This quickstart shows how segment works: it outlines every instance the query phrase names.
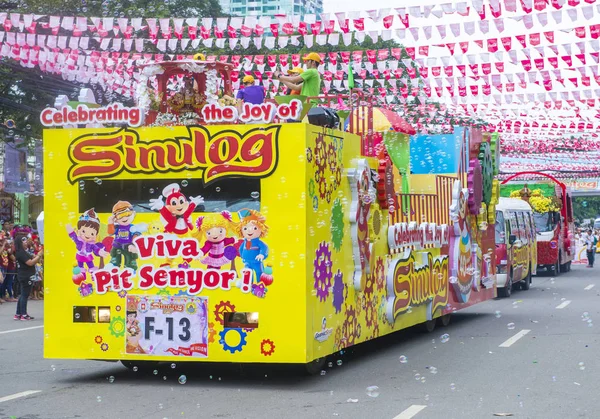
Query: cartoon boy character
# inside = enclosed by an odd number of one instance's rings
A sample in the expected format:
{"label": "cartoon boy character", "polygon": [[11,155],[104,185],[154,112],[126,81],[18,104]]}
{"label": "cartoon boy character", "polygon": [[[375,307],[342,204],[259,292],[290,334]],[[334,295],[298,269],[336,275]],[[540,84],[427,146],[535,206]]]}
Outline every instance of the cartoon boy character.
{"label": "cartoon boy character", "polygon": [[235,231],[235,224],[232,220],[231,212],[224,211],[223,212],[210,214],[198,218],[196,223],[198,230],[197,235],[205,236],[206,241],[201,249],[206,257],[200,261],[209,268],[219,269],[224,265],[232,261],[237,255],[237,250],[232,246],[237,240],[232,237],[226,237],[229,233]]}
{"label": "cartoon boy character", "polygon": [[132,241],[141,234],[140,228],[132,224],[136,214],[131,204],[126,201],[119,201],[112,207],[112,214],[108,219],[108,235],[114,235],[114,239],[110,253],[111,257],[110,263],[115,266],[121,267],[121,262],[124,261],[124,267],[137,271],[137,250]]}
{"label": "cartoon boy character", "polygon": [[71,225],[67,224],[66,228],[70,238],[74,241],[77,250],[76,257],[77,264],[80,270],[80,274],[76,274],[72,280],[79,286],[85,279],[85,268],[90,274],[97,269],[94,265],[94,256],[101,257],[106,257],[110,254],[104,248],[104,244],[95,242],[97,238],[100,228],[100,222],[93,208],[84,212],[79,218],[77,225],[77,231],[76,233]]}
{"label": "cartoon boy character", "polygon": [[[167,186],[163,189],[162,194],[159,198],[150,200],[150,209],[159,211],[164,227],[164,232],[169,233],[176,234],[180,236],[186,235],[193,230],[193,225],[190,219],[191,215],[197,206],[204,202],[204,198],[200,196],[187,198],[181,191],[180,187],[176,182]],[[163,196],[166,200],[163,204]]]}
{"label": "cartoon boy character", "polygon": [[241,220],[237,227],[238,233],[243,239],[238,242],[240,256],[244,264],[245,268],[252,270],[254,274],[253,282],[259,283],[264,270],[263,261],[268,257],[269,247],[260,239],[266,236],[268,229],[266,222],[266,218],[257,211],[249,209],[239,211]]}

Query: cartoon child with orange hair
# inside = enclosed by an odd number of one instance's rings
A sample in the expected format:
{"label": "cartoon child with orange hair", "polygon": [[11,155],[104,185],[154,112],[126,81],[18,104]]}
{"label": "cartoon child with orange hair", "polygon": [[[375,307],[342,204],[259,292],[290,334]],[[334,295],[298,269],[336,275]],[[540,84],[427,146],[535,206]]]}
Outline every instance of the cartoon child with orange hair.
{"label": "cartoon child with orange hair", "polygon": [[254,274],[253,282],[259,283],[264,270],[263,261],[268,257],[269,247],[260,239],[266,236],[268,229],[266,222],[266,218],[257,211],[249,209],[244,209],[239,212],[241,220],[237,227],[238,235],[244,238],[239,242],[239,252],[245,268],[252,270]]}
{"label": "cartoon child with orange hair", "polygon": [[233,245],[236,241],[236,238],[226,236],[235,232],[236,225],[232,220],[231,212],[223,211],[220,213],[213,213],[198,218],[196,224],[198,231],[193,233],[199,238],[204,237],[206,241],[201,249],[205,256],[200,262],[206,264],[209,269],[221,269],[222,266],[233,261],[237,254],[237,250]]}

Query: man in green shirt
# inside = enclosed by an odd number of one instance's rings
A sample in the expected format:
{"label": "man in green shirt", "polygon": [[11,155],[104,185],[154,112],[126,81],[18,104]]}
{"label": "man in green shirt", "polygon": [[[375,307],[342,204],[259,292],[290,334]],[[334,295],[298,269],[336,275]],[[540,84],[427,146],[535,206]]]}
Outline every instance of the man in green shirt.
{"label": "man in green shirt", "polygon": [[307,69],[302,73],[298,75],[284,76],[279,72],[275,73],[276,79],[292,90],[299,90],[302,96],[313,97],[319,96],[320,92],[321,79],[317,67],[321,62],[321,58],[318,53],[312,52],[303,58],[306,64]]}

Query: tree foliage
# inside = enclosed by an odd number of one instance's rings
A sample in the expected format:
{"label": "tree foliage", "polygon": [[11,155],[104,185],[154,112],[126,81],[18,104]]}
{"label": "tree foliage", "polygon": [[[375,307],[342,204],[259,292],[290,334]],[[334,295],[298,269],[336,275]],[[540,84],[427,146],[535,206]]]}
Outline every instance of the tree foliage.
{"label": "tree foliage", "polygon": [[574,218],[580,222],[581,222],[585,219],[592,219],[592,223],[595,218],[600,217],[600,197],[596,196],[591,196],[587,197],[573,197],[573,206]]}
{"label": "tree foliage", "polygon": [[153,0],[137,0],[122,2],[114,0],[22,0],[13,3],[12,11],[24,13],[32,13],[49,15],[70,16],[109,17],[126,17],[130,18],[141,17],[180,17],[184,18],[193,17],[209,17],[222,16],[223,14],[218,0],[166,0],[157,2]]}

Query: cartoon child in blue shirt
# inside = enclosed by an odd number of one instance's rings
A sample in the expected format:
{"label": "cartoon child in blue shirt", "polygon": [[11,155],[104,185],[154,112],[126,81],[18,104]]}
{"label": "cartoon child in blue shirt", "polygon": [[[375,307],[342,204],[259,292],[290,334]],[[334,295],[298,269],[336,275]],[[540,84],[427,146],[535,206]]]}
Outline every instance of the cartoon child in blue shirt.
{"label": "cartoon child in blue shirt", "polygon": [[260,239],[266,236],[268,229],[265,217],[261,215],[258,211],[248,209],[244,209],[239,212],[241,220],[237,227],[239,236],[244,237],[239,243],[239,253],[246,269],[251,269],[254,273],[253,283],[259,283],[264,270],[263,262],[268,256],[268,246]]}

